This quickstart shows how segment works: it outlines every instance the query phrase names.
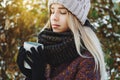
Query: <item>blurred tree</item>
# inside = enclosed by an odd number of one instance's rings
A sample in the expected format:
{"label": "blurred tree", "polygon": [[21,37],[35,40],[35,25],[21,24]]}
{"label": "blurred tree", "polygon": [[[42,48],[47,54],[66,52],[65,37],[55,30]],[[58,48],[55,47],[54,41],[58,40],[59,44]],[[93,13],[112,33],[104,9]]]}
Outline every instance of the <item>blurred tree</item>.
{"label": "blurred tree", "polygon": [[20,74],[19,76],[19,71],[15,62],[18,51],[18,47],[23,44],[24,41],[36,41],[37,32],[38,32],[40,28],[44,26],[44,22],[45,24],[47,20],[47,10],[45,0],[41,1],[43,0],[0,0],[0,80],[4,79],[5,80],[11,80],[15,79],[19,80]]}
{"label": "blurred tree", "polygon": [[[95,0],[93,1],[92,2],[92,9],[90,13],[89,17],[93,23],[96,27],[97,29],[98,27],[97,33],[98,37],[99,37],[104,49],[106,62],[108,67],[107,67],[109,75],[109,80],[120,80],[120,2],[118,3],[114,2],[111,0]],[[118,0],[114,0],[116,1]]]}

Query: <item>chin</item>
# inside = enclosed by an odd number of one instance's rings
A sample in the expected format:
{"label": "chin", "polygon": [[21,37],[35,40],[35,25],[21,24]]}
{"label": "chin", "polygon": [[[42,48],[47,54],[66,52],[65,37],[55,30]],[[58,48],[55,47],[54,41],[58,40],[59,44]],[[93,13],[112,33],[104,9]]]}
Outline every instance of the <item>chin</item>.
{"label": "chin", "polygon": [[53,30],[53,32],[58,32],[58,33],[62,31],[57,30]]}
{"label": "chin", "polygon": [[53,32],[57,32],[60,33],[68,31],[64,29],[65,30],[57,29],[53,29]]}

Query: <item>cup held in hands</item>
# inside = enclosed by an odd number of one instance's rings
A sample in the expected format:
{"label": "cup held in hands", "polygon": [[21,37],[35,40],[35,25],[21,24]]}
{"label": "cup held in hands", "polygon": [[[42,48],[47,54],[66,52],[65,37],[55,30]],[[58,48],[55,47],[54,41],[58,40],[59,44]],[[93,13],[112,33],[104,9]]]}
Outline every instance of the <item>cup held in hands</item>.
{"label": "cup held in hands", "polygon": [[[44,48],[43,44],[42,44],[35,42],[24,42],[24,47],[26,50],[31,52],[31,47],[34,47],[37,51],[37,47],[40,46],[41,46],[43,50]],[[24,63],[25,68],[30,69],[31,69],[31,68],[27,62],[25,60]],[[29,57],[28,58],[29,60]]]}
{"label": "cup held in hands", "polygon": [[37,51],[37,47],[40,46],[41,46],[43,50],[44,47],[42,46],[44,45],[36,42],[24,42],[24,47],[26,50],[31,52],[30,48],[31,50],[31,47],[34,47]]}

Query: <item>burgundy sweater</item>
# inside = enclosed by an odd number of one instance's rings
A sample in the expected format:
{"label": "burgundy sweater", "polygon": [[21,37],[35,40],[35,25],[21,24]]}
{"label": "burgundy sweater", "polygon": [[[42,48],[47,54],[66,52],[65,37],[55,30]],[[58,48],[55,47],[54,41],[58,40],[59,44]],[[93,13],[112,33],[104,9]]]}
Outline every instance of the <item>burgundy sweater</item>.
{"label": "burgundy sweater", "polygon": [[[61,65],[57,67],[53,67],[48,64],[46,68],[46,73],[45,75],[47,79],[45,80],[100,80],[100,75],[99,71],[94,71],[95,66],[95,62],[93,58],[83,58],[79,56],[80,57],[78,57],[72,61],[68,63],[61,64]],[[88,51],[86,51],[85,54],[90,55]]]}

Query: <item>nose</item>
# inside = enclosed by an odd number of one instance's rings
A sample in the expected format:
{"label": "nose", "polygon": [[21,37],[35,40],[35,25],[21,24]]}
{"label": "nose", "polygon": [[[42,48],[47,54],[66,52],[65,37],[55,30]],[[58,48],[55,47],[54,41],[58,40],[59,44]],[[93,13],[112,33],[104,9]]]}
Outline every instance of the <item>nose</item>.
{"label": "nose", "polygon": [[56,12],[55,11],[53,15],[52,13],[52,20],[57,21],[59,20],[59,14]]}

